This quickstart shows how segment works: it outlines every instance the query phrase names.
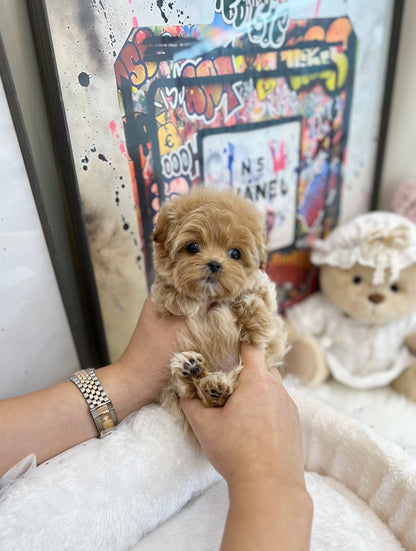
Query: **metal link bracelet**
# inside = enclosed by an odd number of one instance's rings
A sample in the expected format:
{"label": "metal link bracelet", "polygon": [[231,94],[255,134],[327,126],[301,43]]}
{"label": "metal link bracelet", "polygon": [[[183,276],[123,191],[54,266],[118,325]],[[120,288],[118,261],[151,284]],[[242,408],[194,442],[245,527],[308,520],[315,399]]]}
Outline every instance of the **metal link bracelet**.
{"label": "metal link bracelet", "polygon": [[78,388],[82,394],[88,405],[90,412],[95,424],[100,438],[110,433],[118,423],[118,419],[111,401],[106,394],[96,376],[94,369],[88,368],[89,369],[77,371],[70,379]]}

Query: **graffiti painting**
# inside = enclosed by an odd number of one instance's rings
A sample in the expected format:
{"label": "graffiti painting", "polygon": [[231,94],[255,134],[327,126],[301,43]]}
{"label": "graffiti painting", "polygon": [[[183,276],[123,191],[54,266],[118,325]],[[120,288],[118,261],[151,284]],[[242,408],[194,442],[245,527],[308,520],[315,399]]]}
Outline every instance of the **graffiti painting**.
{"label": "graffiti painting", "polygon": [[392,0],[367,0],[363,11],[362,0],[255,0],[75,0],[65,3],[57,0],[29,3],[38,47],[42,47],[41,63],[45,66],[45,86],[48,102],[54,108],[51,124],[56,129],[57,149],[63,168],[64,189],[72,209],[79,209],[80,216],[72,217],[73,232],[86,242],[85,254],[90,254],[92,273],[79,256],[81,268],[96,285],[100,309],[87,314],[101,319],[111,359],[117,359],[127,345],[152,281],[151,235],[161,202],[200,185],[231,187],[255,203],[264,215],[269,234],[269,275],[276,282],[282,307],[302,299],[315,288],[316,275],[309,262],[308,250],[312,240],[327,233],[333,226],[369,209],[375,169],[379,164],[378,143],[391,41],[398,31],[395,17],[397,3]]}
{"label": "graffiti painting", "polygon": [[[356,38],[349,18],[291,21],[285,13],[274,12],[270,2],[267,17],[257,18],[253,9],[237,22],[231,15],[230,4],[217,2],[215,19],[207,30],[204,26],[143,28],[134,29],[121,50],[115,64],[115,71],[124,121],[127,149],[135,174],[134,183],[137,187],[138,209],[146,261],[148,285],[154,280],[151,253],[152,231],[161,203],[179,193],[188,193],[193,186],[203,185],[234,189],[253,201],[263,213],[269,236],[269,272],[280,290],[282,308],[313,291],[314,276],[309,260],[310,239],[322,236],[337,224],[342,193],[342,170],[345,159],[351,101],[353,96]],[[301,279],[294,284],[291,273],[297,269]],[[230,40],[220,47],[215,47],[224,36]]]}
{"label": "graffiti painting", "polygon": [[201,158],[200,170],[201,178],[205,185],[220,189],[235,189],[237,193],[254,202],[265,217],[269,248],[271,252],[295,246],[297,189],[300,168],[300,152],[301,118],[296,118],[292,120],[278,121],[272,123],[240,125],[226,131],[222,128],[204,131],[199,134]]}

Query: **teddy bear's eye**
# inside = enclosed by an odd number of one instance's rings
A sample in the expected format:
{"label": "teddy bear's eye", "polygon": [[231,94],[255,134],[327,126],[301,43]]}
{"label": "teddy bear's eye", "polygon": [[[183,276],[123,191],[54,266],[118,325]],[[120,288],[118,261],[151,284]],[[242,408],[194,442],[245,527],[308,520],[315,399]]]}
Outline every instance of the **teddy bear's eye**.
{"label": "teddy bear's eye", "polygon": [[360,284],[362,280],[361,276],[357,275],[353,277],[353,283],[357,285]]}
{"label": "teddy bear's eye", "polygon": [[191,242],[193,243],[188,244],[186,248],[187,252],[190,254],[197,254],[199,251],[200,253],[200,248],[198,244],[195,242]]}
{"label": "teddy bear's eye", "polygon": [[399,291],[399,287],[397,283],[395,283],[391,285],[390,288],[391,291],[396,293],[397,292]]}
{"label": "teddy bear's eye", "polygon": [[235,248],[233,248],[228,252],[228,256],[232,259],[237,260],[241,257],[241,254],[239,250]]}

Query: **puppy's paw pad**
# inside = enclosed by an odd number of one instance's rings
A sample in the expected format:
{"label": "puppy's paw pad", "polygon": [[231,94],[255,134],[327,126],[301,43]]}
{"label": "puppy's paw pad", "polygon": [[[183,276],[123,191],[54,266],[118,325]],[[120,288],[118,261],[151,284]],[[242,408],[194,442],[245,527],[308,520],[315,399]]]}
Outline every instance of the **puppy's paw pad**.
{"label": "puppy's paw pad", "polygon": [[184,352],[175,354],[172,360],[170,365],[172,373],[184,377],[190,377],[197,378],[203,375],[204,367],[204,358],[201,354],[194,352]]}
{"label": "puppy's paw pad", "polygon": [[220,407],[224,405],[231,394],[232,390],[228,381],[224,380],[222,376],[208,376],[202,380],[198,386],[198,394],[206,406],[211,407]]}

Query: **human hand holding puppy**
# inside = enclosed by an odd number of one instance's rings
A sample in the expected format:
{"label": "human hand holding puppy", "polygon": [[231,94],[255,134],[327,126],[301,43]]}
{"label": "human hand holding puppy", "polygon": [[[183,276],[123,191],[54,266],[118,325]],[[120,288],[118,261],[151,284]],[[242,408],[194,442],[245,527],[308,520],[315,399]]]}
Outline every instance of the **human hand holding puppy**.
{"label": "human hand holding puppy", "polygon": [[[312,511],[312,505],[304,485],[299,421],[296,409],[283,387],[264,367],[264,351],[242,344],[241,352],[244,365],[237,389],[223,408],[206,408],[200,400],[182,401],[182,406],[205,452],[214,465],[227,478],[230,494],[230,505],[221,551],[254,549],[260,551],[278,548],[294,551],[308,549]],[[0,401],[0,442],[0,476],[10,467],[31,452],[37,455],[38,464],[80,442],[98,434],[82,396],[73,383],[65,382],[24,396]],[[121,361],[99,370],[100,380],[115,406],[119,420],[155,398],[170,376],[167,361],[175,348],[177,331],[182,329],[185,323],[183,319],[170,318],[163,320],[157,313],[151,300],[147,299],[135,331]]]}
{"label": "human hand holding puppy", "polygon": [[[97,429],[93,421],[86,402],[82,395],[72,382],[63,382],[53,386],[15,398],[0,400],[0,476],[19,461],[30,453],[35,453],[39,464],[73,446],[97,435]],[[185,321],[179,317],[163,319],[157,311],[149,296],[145,302],[137,324],[126,350],[118,361],[97,370],[99,380],[112,402],[119,421],[131,413],[156,400],[170,376],[168,363],[177,346],[177,333],[185,327]]]}
{"label": "human hand holding puppy", "polygon": [[276,548],[296,550],[308,549],[312,515],[312,502],[305,488],[301,432],[297,408],[282,385],[278,371],[265,369],[264,351],[242,343],[241,354],[244,367],[240,374],[238,386],[223,408],[206,408],[199,399],[181,400],[181,406],[203,450],[213,465],[225,478],[229,487],[230,505],[221,551],[237,549],[241,551],[248,549],[262,550]]}
{"label": "human hand holding puppy", "polygon": [[[163,388],[180,410],[178,396],[199,396],[200,400],[181,401],[187,418],[208,457],[227,480],[230,494],[230,505],[222,547],[223,551],[236,549],[260,551],[277,547],[294,551],[308,549],[312,511],[311,501],[305,489],[299,420],[296,409],[280,382],[267,370],[278,364],[286,348],[286,338],[282,322],[278,315],[275,288],[262,271],[267,255],[263,220],[253,206],[234,195],[217,195],[203,192],[174,202],[163,209],[155,237],[157,277],[152,290],[154,303],[147,299],[130,343],[119,361],[99,370],[99,380],[111,400],[119,420],[157,398]],[[84,397],[72,382],[66,382],[28,395],[0,402],[1,431],[0,474],[30,452],[36,453],[39,463],[98,433]],[[258,349],[242,344],[240,361],[240,341],[251,342]],[[168,225],[163,224],[163,213],[167,215]]]}

